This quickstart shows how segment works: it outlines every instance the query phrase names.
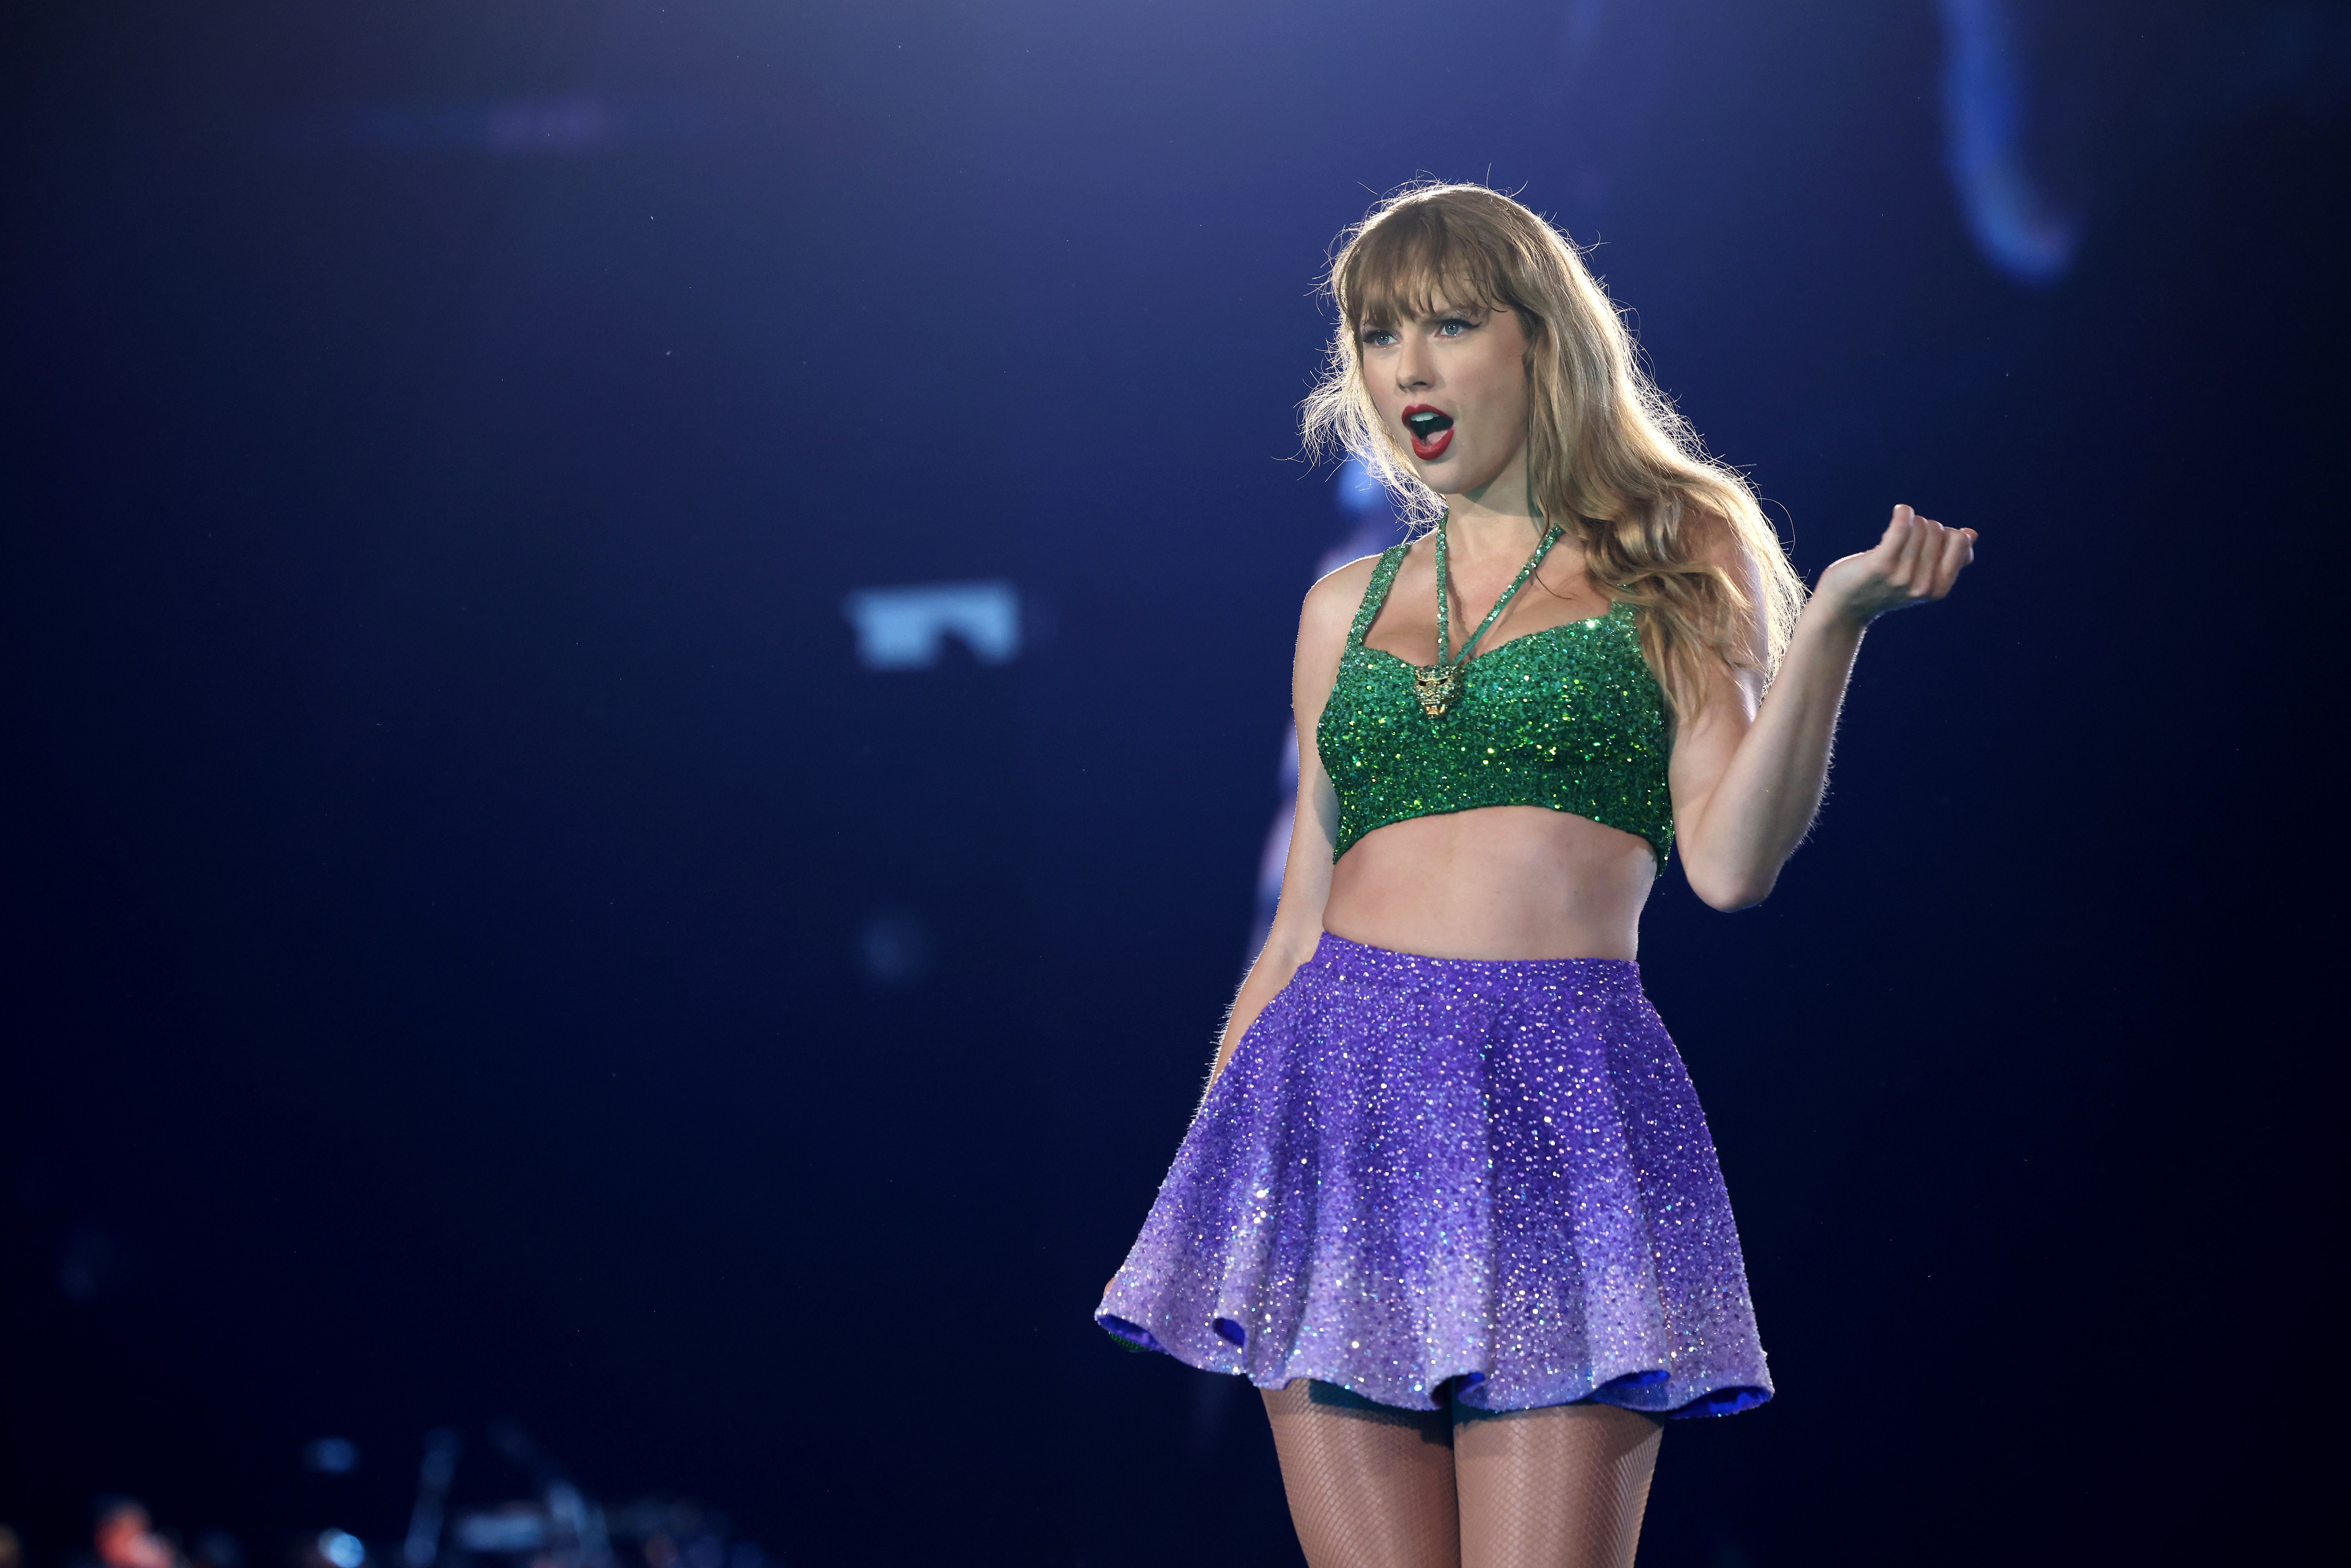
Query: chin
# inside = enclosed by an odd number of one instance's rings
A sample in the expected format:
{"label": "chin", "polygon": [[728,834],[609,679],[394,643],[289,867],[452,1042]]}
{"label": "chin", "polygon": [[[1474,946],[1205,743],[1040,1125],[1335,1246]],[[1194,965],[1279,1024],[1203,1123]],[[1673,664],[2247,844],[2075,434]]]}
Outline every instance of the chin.
{"label": "chin", "polygon": [[1457,454],[1448,453],[1445,458],[1434,462],[1412,461],[1412,468],[1428,486],[1441,495],[1463,495],[1492,481],[1494,474],[1479,475]]}
{"label": "chin", "polygon": [[1427,484],[1441,490],[1458,488],[1458,476],[1465,471],[1458,451],[1449,451],[1437,459],[1423,459],[1412,454],[1407,444],[1403,449],[1408,467]]}

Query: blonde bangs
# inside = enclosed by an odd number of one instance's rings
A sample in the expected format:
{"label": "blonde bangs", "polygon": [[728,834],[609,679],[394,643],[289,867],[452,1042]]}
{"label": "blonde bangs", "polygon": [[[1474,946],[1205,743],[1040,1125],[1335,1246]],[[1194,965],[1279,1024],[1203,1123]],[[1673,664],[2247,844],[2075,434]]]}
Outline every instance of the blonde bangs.
{"label": "blonde bangs", "polygon": [[1468,309],[1519,307],[1509,296],[1508,282],[1490,250],[1447,222],[1443,209],[1426,205],[1366,230],[1346,254],[1343,274],[1334,277],[1332,290],[1342,320],[1350,332],[1428,319],[1443,308]]}

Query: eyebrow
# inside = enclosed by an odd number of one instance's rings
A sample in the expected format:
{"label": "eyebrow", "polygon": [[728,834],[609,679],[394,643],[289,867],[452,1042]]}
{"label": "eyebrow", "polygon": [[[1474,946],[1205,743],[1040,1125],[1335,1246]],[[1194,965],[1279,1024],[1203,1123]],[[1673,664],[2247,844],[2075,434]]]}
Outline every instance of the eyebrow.
{"label": "eyebrow", "polygon": [[[1433,305],[1426,315],[1403,319],[1408,321],[1434,322],[1455,318],[1479,318],[1489,317],[1501,308],[1491,304],[1469,305]],[[1397,325],[1398,318],[1385,313],[1376,314],[1366,313],[1358,322],[1358,330],[1388,329]]]}

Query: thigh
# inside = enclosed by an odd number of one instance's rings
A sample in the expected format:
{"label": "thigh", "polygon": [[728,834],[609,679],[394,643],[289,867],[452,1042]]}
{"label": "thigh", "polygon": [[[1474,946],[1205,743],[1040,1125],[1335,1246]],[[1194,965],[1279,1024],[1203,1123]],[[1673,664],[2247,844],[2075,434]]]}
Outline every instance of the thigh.
{"label": "thigh", "polygon": [[1406,1411],[1373,1404],[1338,1389],[1301,1379],[1264,1394],[1294,1525],[1310,1568],[1459,1568],[1451,1420],[1444,1412]]}
{"label": "thigh", "polygon": [[1462,1568],[1630,1568],[1663,1430],[1660,1422],[1605,1405],[1582,1404],[1510,1413],[1467,1413],[1455,1427],[1455,1472],[1461,1531]]}

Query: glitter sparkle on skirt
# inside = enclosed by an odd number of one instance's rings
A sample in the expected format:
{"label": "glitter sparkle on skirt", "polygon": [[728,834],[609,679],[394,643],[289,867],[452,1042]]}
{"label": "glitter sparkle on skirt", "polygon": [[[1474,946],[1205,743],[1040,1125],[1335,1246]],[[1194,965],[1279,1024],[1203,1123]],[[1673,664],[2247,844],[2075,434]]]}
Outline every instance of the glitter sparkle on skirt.
{"label": "glitter sparkle on skirt", "polygon": [[1686,1070],[1628,960],[1450,960],[1391,952],[1328,936],[1244,1037],[1186,1135],[1142,1231],[1095,1317],[1129,1343],[1270,1387],[1310,1377],[1394,1407],[1522,1409],[1593,1399],[1657,1415],[1722,1415],[1761,1405],[1771,1392],[1718,1158]]}

